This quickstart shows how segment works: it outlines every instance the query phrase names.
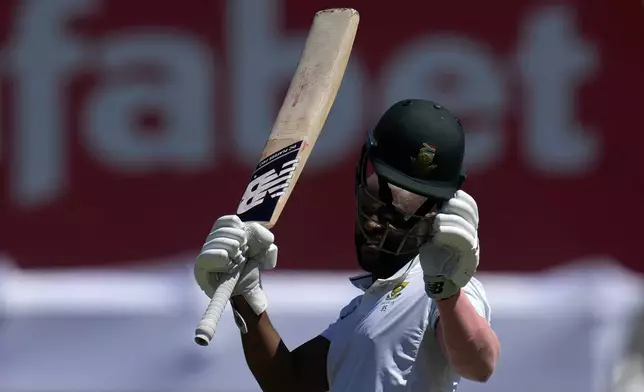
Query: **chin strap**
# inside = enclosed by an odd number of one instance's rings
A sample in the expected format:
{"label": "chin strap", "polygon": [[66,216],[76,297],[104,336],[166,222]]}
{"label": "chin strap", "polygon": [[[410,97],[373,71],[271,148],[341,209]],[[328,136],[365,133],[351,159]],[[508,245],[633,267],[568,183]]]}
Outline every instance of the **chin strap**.
{"label": "chin strap", "polygon": [[423,203],[418,209],[416,212],[417,217],[418,216],[424,216],[430,212],[434,206],[439,206],[440,202],[440,201],[433,198],[427,198]]}
{"label": "chin strap", "polygon": [[379,197],[381,201],[390,206],[391,206],[393,202],[393,198],[391,190],[389,186],[389,184],[382,176],[378,176],[379,190]]}

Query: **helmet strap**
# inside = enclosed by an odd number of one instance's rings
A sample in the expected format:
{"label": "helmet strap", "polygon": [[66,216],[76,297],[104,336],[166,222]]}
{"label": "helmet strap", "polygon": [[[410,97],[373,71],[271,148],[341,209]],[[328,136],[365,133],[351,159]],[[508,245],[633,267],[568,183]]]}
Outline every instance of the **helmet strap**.
{"label": "helmet strap", "polygon": [[393,197],[392,194],[391,189],[388,182],[382,176],[378,176],[379,190],[379,197],[382,202],[388,205],[392,205],[393,201]]}

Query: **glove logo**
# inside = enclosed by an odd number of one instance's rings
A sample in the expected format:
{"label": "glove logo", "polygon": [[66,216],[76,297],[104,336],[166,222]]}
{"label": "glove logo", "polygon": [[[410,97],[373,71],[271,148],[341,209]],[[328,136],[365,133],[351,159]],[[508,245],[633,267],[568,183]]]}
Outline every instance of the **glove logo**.
{"label": "glove logo", "polygon": [[237,215],[239,215],[242,221],[269,221],[277,204],[279,197],[283,195],[290,185],[290,181],[299,161],[298,155],[302,142],[297,142],[277,152],[262,160],[257,166],[250,182],[247,187],[237,210]]}
{"label": "glove logo", "polygon": [[426,288],[428,292],[434,295],[441,294],[443,291],[444,282],[429,282],[426,284]]}

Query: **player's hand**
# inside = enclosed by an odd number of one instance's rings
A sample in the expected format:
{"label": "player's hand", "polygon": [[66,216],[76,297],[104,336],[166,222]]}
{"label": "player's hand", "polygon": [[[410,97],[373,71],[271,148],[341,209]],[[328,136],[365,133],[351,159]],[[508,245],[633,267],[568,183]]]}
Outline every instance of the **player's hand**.
{"label": "player's hand", "polygon": [[421,247],[419,257],[423,269],[426,293],[430,297],[434,299],[445,299],[454,295],[469,282],[478,267],[479,259],[479,245],[478,232],[479,216],[477,204],[471,196],[462,190],[458,190],[453,198],[443,204],[439,209],[433,223],[433,238]]}
{"label": "player's hand", "polygon": [[258,316],[267,309],[267,299],[262,289],[260,271],[276,268],[278,247],[273,243],[274,237],[270,231],[257,223],[246,224],[236,215],[226,215],[217,219],[197,259],[194,270],[195,278],[199,286],[208,296],[212,297],[221,279],[227,274],[236,273],[245,260],[245,266],[233,291],[231,297],[242,295]]}

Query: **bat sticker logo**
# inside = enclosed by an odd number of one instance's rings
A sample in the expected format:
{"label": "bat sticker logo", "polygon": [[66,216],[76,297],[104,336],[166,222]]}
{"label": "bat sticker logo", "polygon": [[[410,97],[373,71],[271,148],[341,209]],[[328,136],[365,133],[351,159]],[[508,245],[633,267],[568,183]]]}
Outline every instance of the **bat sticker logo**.
{"label": "bat sticker logo", "polygon": [[261,161],[258,165],[253,174],[252,179],[248,185],[243,195],[237,210],[237,213],[243,221],[249,221],[264,222],[269,221],[276,207],[280,196],[284,195],[291,184],[291,180],[300,160],[299,153],[303,142],[297,142],[272,154]]}
{"label": "bat sticker logo", "polygon": [[267,195],[273,198],[279,197],[285,193],[284,189],[290,185],[290,181],[292,177],[292,173],[296,167],[299,159],[293,159],[283,164],[279,172],[273,169],[253,179],[248,185],[237,211],[238,214],[242,214],[264,202]]}

